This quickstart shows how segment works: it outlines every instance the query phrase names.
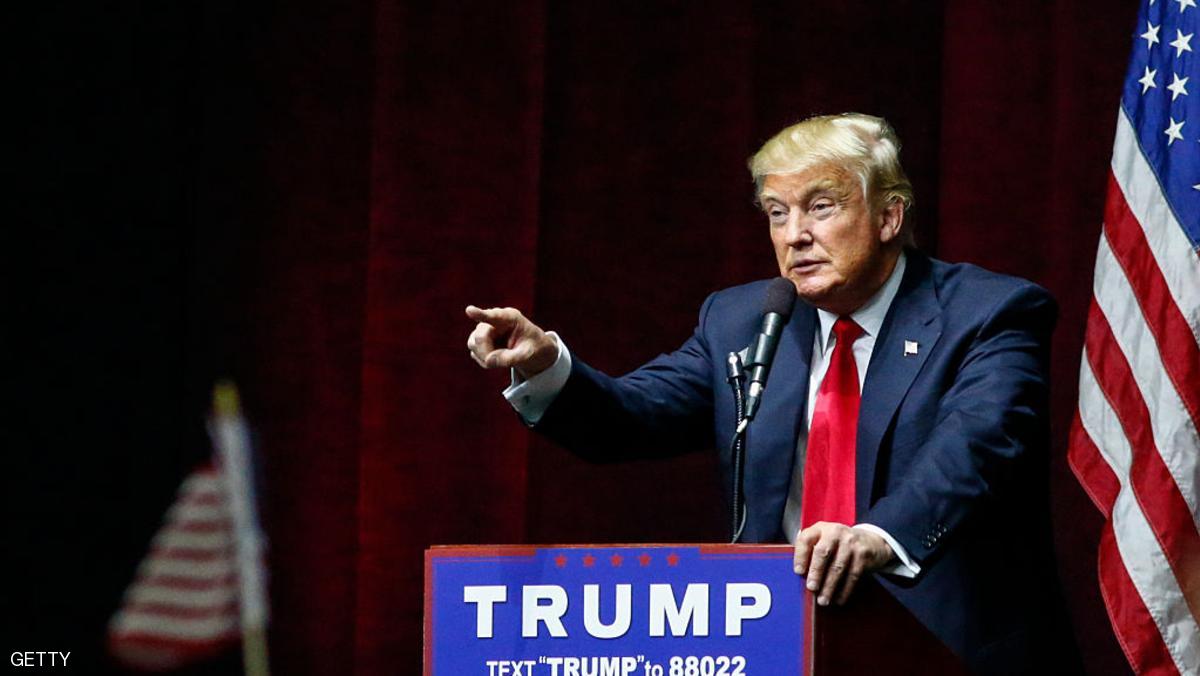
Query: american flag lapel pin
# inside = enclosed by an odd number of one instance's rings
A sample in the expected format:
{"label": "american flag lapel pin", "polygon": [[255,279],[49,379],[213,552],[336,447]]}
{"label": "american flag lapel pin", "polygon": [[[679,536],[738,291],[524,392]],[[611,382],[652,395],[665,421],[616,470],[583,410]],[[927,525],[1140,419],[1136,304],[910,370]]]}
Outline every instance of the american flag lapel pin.
{"label": "american flag lapel pin", "polygon": [[917,355],[919,346],[918,342],[909,340],[904,340],[904,356],[910,356]]}

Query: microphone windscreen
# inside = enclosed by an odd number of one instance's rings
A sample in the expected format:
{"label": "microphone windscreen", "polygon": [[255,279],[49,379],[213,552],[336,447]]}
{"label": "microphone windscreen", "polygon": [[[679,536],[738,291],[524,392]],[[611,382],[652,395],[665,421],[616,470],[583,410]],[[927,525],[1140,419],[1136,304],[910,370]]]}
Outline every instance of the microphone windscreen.
{"label": "microphone windscreen", "polygon": [[788,319],[792,313],[797,296],[795,287],[791,281],[783,277],[777,277],[769,283],[763,306],[763,314],[776,313]]}

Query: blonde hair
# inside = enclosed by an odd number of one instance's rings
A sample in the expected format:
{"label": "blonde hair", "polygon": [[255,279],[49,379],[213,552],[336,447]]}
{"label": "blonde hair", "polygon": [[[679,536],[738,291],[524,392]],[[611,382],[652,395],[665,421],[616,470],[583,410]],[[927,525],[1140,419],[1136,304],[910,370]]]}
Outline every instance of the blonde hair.
{"label": "blonde hair", "polygon": [[877,208],[900,200],[906,213],[913,204],[913,189],[899,161],[900,141],[890,124],[882,118],[858,113],[844,113],[837,115],[815,116],[786,128],[767,141],[747,162],[759,195],[766,175],[799,173],[819,164],[830,163],[843,167],[860,178],[864,200]]}

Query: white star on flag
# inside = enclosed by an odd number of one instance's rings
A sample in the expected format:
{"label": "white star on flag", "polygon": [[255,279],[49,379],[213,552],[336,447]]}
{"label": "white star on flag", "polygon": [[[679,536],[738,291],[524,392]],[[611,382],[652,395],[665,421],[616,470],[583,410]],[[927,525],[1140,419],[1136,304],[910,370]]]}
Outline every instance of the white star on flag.
{"label": "white star on flag", "polygon": [[1181,31],[1176,29],[1177,36],[1175,40],[1169,44],[1177,50],[1177,58],[1181,56],[1184,51],[1191,52],[1190,41],[1194,34],[1183,35]]}
{"label": "white star on flag", "polygon": [[1137,81],[1143,86],[1142,93],[1145,94],[1149,88],[1157,88],[1154,78],[1156,77],[1157,71],[1145,67],[1145,72],[1142,78]]}
{"label": "white star on flag", "polygon": [[1172,102],[1180,95],[1188,95],[1185,85],[1189,79],[1188,77],[1180,78],[1177,73],[1172,73],[1173,79],[1172,83],[1166,87],[1172,92]]}
{"label": "white star on flag", "polygon": [[1195,0],[1176,0],[1179,4],[1181,13],[1189,7],[1197,7]]}
{"label": "white star on flag", "polygon": [[1147,25],[1148,27],[1146,32],[1140,35],[1140,38],[1147,41],[1147,49],[1151,48],[1153,44],[1161,42],[1158,35],[1161,26],[1154,26],[1147,20]]}
{"label": "white star on flag", "polygon": [[1185,121],[1176,122],[1171,116],[1170,121],[1171,123],[1164,133],[1169,137],[1168,146],[1170,146],[1176,140],[1183,140],[1181,129],[1185,122]]}

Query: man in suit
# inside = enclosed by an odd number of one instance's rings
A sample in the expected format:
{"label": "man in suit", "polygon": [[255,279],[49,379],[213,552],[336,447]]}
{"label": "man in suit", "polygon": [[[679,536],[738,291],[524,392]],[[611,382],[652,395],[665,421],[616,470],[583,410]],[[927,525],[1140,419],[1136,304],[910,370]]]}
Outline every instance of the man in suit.
{"label": "man in suit", "polygon": [[[822,605],[846,602],[862,575],[870,573],[974,670],[992,673],[1030,673],[1048,656],[1067,654],[1053,644],[1065,641],[1050,542],[1047,494],[1048,349],[1057,310],[1047,291],[1023,280],[930,259],[912,248],[905,220],[913,192],[898,160],[899,140],[885,120],[862,114],[815,117],[788,128],[769,140],[750,162],[760,204],[767,217],[780,274],[792,282],[801,301],[782,334],[766,395],[750,432],[745,464],[746,541],[795,543],[795,566]],[[512,368],[515,382],[504,394],[533,429],[588,457],[605,460],[700,445],[709,432],[723,450],[734,433],[734,401],[725,381],[725,356],[750,344],[760,328],[759,308],[767,281],[714,292],[704,303],[695,333],[683,346],[618,379],[599,373],[571,354],[565,343],[510,308],[466,309],[477,325],[467,343],[472,356],[483,368]],[[726,448],[720,463],[727,477],[732,464]]]}

